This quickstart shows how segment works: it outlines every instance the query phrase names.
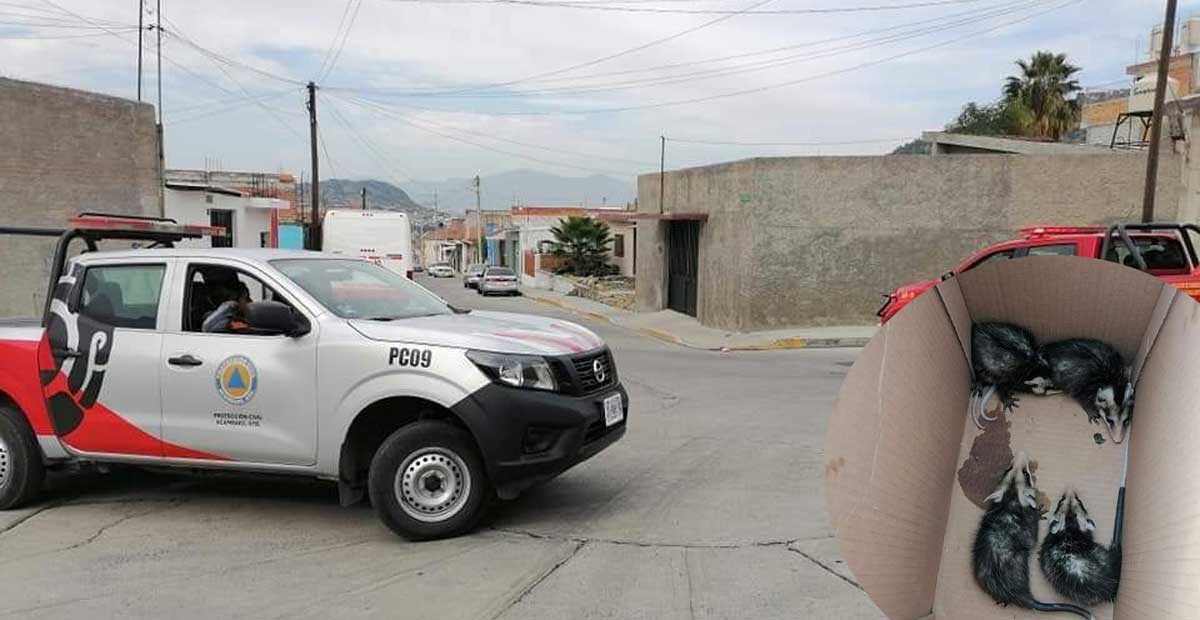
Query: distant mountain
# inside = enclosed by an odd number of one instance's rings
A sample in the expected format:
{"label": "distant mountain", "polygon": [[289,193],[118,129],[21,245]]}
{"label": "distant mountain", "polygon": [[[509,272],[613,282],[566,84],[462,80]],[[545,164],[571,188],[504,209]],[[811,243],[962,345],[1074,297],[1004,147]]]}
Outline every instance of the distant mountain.
{"label": "distant mountain", "polygon": [[[603,175],[595,175],[584,177],[568,177],[527,169],[521,169],[481,177],[481,200],[483,208],[489,210],[501,210],[516,205],[548,206],[553,205],[619,206],[633,201],[636,196],[635,180],[625,180]],[[419,184],[422,199],[431,200],[433,191],[437,191],[439,209],[459,214],[476,207],[472,178],[452,178],[445,180]]]}
{"label": "distant mountain", "polygon": [[[351,206],[356,207],[361,204],[361,190],[365,187],[367,191],[368,206],[372,208],[394,210],[414,213],[428,208],[417,203],[402,189],[387,182],[372,179],[360,180],[338,179],[321,179],[320,188],[324,201],[331,206]],[[306,193],[312,190],[306,182],[304,189]]]}

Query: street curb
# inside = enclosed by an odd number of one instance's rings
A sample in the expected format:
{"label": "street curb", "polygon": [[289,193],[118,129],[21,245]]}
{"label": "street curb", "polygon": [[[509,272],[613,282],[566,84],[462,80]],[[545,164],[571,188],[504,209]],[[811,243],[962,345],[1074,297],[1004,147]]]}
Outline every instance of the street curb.
{"label": "street curb", "polygon": [[[862,348],[869,342],[870,337],[824,338],[785,338],[759,345],[729,346],[718,346],[710,347],[694,345],[667,331],[654,328],[628,328],[661,341],[697,350],[719,351],[723,352],[789,350],[812,348]],[[627,327],[607,315],[579,309],[551,298],[533,294],[526,294],[526,298],[581,316],[620,327]]]}

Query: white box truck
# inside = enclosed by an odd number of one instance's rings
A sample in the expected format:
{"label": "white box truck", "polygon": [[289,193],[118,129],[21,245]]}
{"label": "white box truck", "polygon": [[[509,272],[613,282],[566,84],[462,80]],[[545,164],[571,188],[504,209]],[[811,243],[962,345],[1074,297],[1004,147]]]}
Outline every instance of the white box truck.
{"label": "white box truck", "polygon": [[415,263],[411,240],[411,227],[408,215],[401,212],[375,210],[333,209],[325,213],[322,230],[322,252],[365,258],[411,279]]}

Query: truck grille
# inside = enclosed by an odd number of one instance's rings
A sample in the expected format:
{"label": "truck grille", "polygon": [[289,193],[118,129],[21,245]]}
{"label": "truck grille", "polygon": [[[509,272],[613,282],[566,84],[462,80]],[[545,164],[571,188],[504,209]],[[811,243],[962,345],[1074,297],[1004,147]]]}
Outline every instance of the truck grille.
{"label": "truck grille", "polygon": [[[579,382],[578,386],[581,392],[590,393],[611,385],[615,382],[615,373],[611,355],[606,348],[604,351],[572,359],[572,363]],[[595,376],[597,367],[601,370],[603,377],[602,381]]]}

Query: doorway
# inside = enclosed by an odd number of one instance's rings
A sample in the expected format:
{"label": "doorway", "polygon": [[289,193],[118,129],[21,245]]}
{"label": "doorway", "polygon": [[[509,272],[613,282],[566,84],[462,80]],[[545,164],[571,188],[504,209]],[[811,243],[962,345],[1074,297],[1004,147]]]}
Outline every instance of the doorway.
{"label": "doorway", "polygon": [[670,221],[668,233],[668,307],[672,310],[692,316],[697,316],[698,267],[698,252],[700,223],[696,221]]}

